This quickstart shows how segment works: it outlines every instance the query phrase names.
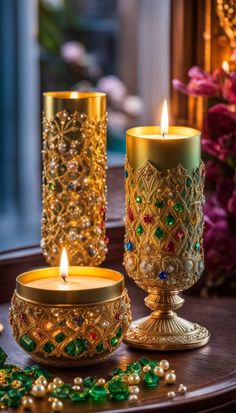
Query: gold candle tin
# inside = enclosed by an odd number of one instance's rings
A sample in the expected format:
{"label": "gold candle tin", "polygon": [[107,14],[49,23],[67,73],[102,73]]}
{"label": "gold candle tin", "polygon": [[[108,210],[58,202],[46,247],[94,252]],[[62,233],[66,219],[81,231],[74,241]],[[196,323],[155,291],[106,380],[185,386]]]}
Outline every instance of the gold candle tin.
{"label": "gold candle tin", "polygon": [[125,224],[125,244],[124,263],[128,274],[138,286],[149,293],[144,303],[153,311],[150,316],[134,321],[131,325],[125,338],[126,343],[135,347],[156,350],[183,350],[203,346],[208,342],[210,335],[206,328],[178,317],[175,311],[183,305],[184,300],[178,295],[179,291],[186,290],[196,283],[204,270],[203,229],[204,178],[205,176],[204,165],[200,157],[200,132],[191,128],[169,127],[169,135],[163,138],[160,134],[160,127],[138,127],[127,130],[127,156],[125,170],[125,187],[126,201]]}
{"label": "gold candle tin", "polygon": [[106,95],[98,92],[49,92],[43,94],[44,105],[43,124],[43,193],[42,234],[41,245],[43,253],[48,263],[53,266],[58,264],[62,246],[66,248],[72,265],[99,265],[104,261],[107,250],[107,239],[105,235],[106,189],[106,134],[107,126],[106,103]]}
{"label": "gold candle tin", "polygon": [[73,279],[74,275],[92,277],[100,277],[114,280],[114,284],[103,287],[84,290],[58,291],[45,290],[27,285],[32,280],[58,276],[58,266],[26,272],[18,276],[16,282],[16,289],[12,299],[10,311],[10,321],[15,339],[22,349],[26,351],[35,362],[48,366],[70,367],[95,364],[107,359],[119,346],[126,332],[131,321],[130,301],[124,283],[124,276],[120,273],[109,269],[89,267],[69,267],[69,277]]}

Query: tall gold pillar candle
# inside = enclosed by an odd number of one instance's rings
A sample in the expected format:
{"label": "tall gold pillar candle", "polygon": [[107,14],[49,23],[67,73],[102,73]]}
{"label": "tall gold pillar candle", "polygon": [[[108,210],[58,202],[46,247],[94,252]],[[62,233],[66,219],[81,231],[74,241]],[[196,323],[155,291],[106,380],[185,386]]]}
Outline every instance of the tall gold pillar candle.
{"label": "tall gold pillar candle", "polygon": [[43,200],[42,223],[42,236],[41,245],[44,256],[50,265],[57,265],[62,247],[66,247],[72,265],[98,265],[104,261],[107,250],[105,231],[106,189],[105,179],[106,175],[106,129],[107,125],[106,104],[106,94],[94,92],[48,92],[43,95],[44,103],[43,126]]}
{"label": "tall gold pillar candle", "polygon": [[150,294],[145,300],[146,305],[154,311],[150,316],[134,322],[131,326],[125,338],[127,343],[136,347],[158,350],[174,350],[198,347],[207,343],[210,335],[205,328],[178,317],[174,311],[182,306],[184,300],[178,296],[178,292],[187,289],[197,282],[204,268],[204,254],[202,246],[203,224],[203,211],[204,165],[201,161],[200,152],[200,132],[191,128],[177,127],[164,128],[148,126],[129,129],[127,133],[127,154],[125,174],[126,207],[125,222],[125,243],[124,264],[129,276],[142,288]]}

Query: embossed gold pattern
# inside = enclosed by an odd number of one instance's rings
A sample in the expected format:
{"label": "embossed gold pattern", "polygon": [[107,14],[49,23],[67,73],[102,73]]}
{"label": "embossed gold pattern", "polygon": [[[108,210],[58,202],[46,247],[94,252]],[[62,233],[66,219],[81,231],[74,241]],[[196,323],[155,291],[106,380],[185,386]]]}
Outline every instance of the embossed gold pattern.
{"label": "embossed gold pattern", "polygon": [[236,48],[236,5],[235,0],[217,0],[217,13],[219,17],[221,26],[222,26],[229,38],[231,43],[231,48]]}
{"label": "embossed gold pattern", "polygon": [[43,253],[49,265],[58,265],[62,247],[67,249],[71,265],[98,265],[104,260],[107,249],[105,233],[106,187],[105,181],[106,169],[106,138],[107,116],[91,118],[85,112],[62,110],[50,117],[43,116],[43,195],[42,230],[42,239],[41,244]]}
{"label": "embossed gold pattern", "polygon": [[[12,299],[10,314],[10,321],[13,331],[13,335],[19,345],[25,349],[34,360],[44,365],[65,367],[85,365],[91,365],[102,361],[108,358],[121,342],[131,320],[130,301],[126,290],[119,296],[106,302],[86,305],[44,305],[40,303],[32,303],[19,296],[16,292]],[[24,347],[24,342],[25,336],[28,341],[26,342],[27,348]]]}
{"label": "embossed gold pattern", "polygon": [[209,340],[209,334],[206,329],[179,318],[173,311],[182,306],[184,300],[178,296],[178,291],[187,289],[197,282],[204,268],[204,254],[202,246],[203,222],[203,214],[202,210],[204,199],[203,191],[205,174],[203,162],[194,171],[191,177],[181,165],[166,171],[159,171],[149,160],[135,172],[126,159],[125,182],[126,197],[125,240],[124,264],[129,276],[135,281],[137,285],[147,291],[149,295],[145,300],[146,305],[154,311],[150,317],[133,323],[126,336],[125,341],[129,344],[137,347],[169,350],[174,349],[191,348],[203,345]]}

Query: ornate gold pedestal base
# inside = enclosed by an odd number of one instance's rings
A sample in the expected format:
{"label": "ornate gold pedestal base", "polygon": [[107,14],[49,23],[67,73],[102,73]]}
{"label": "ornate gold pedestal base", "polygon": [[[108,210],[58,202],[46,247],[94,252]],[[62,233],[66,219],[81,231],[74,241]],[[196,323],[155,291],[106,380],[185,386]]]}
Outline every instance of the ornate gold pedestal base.
{"label": "ornate gold pedestal base", "polygon": [[134,321],[131,325],[124,339],[125,343],[133,347],[161,351],[165,351],[184,350],[197,348],[205,345],[209,340],[210,334],[206,328],[194,323],[192,323],[179,317],[174,313],[172,312],[168,315],[163,315],[155,311],[151,316]]}

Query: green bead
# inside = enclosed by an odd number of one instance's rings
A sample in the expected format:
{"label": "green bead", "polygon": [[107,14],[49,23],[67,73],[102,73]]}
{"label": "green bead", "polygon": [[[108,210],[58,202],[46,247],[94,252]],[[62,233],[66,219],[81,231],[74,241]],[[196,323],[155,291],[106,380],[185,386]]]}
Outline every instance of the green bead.
{"label": "green bead", "polygon": [[62,386],[58,387],[52,392],[51,396],[53,397],[57,397],[65,399],[68,399],[70,395],[73,390],[72,391],[72,386],[68,384],[63,384]]}
{"label": "green bead", "polygon": [[141,204],[142,202],[142,197],[141,196],[137,196],[136,198],[136,202],[137,204]]}
{"label": "green bead", "polygon": [[116,337],[119,339],[121,337],[122,333],[122,328],[121,327],[117,330],[116,335]]}
{"label": "green bead", "polygon": [[25,350],[29,352],[33,352],[34,351],[36,347],[36,343],[34,341],[28,334],[24,334],[20,339],[20,344]]}
{"label": "green bead", "polygon": [[43,349],[45,352],[50,353],[55,349],[55,347],[51,342],[47,342],[44,346]]}
{"label": "green bead", "polygon": [[62,342],[65,338],[65,334],[61,332],[59,333],[54,337],[56,342],[58,343]]}
{"label": "green bead", "polygon": [[159,363],[158,362],[154,360],[150,360],[149,365],[153,370]]}
{"label": "green bead", "polygon": [[156,208],[161,209],[165,207],[165,204],[163,200],[157,200],[155,204]]}
{"label": "green bead", "polygon": [[192,180],[189,176],[186,180],[186,186],[189,187],[190,187],[192,183]]}
{"label": "green bead", "polygon": [[198,252],[200,251],[200,247],[201,247],[199,242],[196,242],[195,245],[195,251]]}
{"label": "green bead", "polygon": [[8,407],[17,408],[20,406],[21,402],[21,398],[12,398],[14,399],[9,399],[8,406]]}
{"label": "green bead", "polygon": [[87,344],[86,340],[82,339],[77,339],[67,344],[64,350],[67,354],[69,354],[73,356],[77,356],[81,354],[87,350]]}
{"label": "green bead", "polygon": [[110,343],[112,347],[115,347],[117,345],[118,341],[117,337],[115,336],[111,338]]}
{"label": "green bead", "polygon": [[108,384],[108,388],[110,392],[111,396],[114,400],[127,400],[129,396],[129,387],[127,383],[123,381],[122,380],[120,377],[114,377]]}
{"label": "green bead", "polygon": [[144,384],[148,387],[153,388],[151,387],[156,387],[159,381],[158,375],[157,377],[151,369],[150,371],[149,371],[144,375],[143,380]]}
{"label": "green bead", "polygon": [[39,368],[38,366],[33,366],[32,369],[34,373],[34,376],[37,378],[41,376],[43,376],[47,379],[51,378],[52,376],[52,374],[47,371],[47,370],[42,367]]}
{"label": "green bead", "polygon": [[165,219],[165,221],[168,226],[172,226],[175,222],[175,219],[173,215],[169,214],[168,214]]}
{"label": "green bead", "polygon": [[21,396],[21,395],[20,391],[15,389],[11,389],[7,394],[9,398],[20,398]]}
{"label": "green bead", "polygon": [[103,343],[102,342],[100,343],[96,346],[96,351],[99,353],[101,353],[105,351],[105,349]]}
{"label": "green bead", "polygon": [[90,394],[93,400],[98,401],[102,400],[107,396],[108,392],[104,386],[97,384],[95,385],[94,385],[90,392]]}
{"label": "green bead", "polygon": [[3,366],[4,365],[7,358],[7,355],[1,347],[0,348],[0,366]]}
{"label": "green bead", "polygon": [[91,388],[94,384],[95,382],[95,378],[93,377],[90,376],[86,377],[83,381],[83,385],[86,387]]}
{"label": "green bead", "polygon": [[130,364],[127,367],[125,372],[128,374],[130,374],[135,373],[140,374],[142,370],[141,364],[138,362],[134,362]]}
{"label": "green bead", "polygon": [[162,239],[164,236],[164,232],[162,228],[161,227],[157,227],[154,233],[154,234],[158,239]]}
{"label": "green bead", "polygon": [[143,358],[142,356],[139,360],[140,365],[141,363],[141,366],[149,365],[150,364],[150,360],[147,358],[143,356]]}
{"label": "green bead", "polygon": [[173,207],[175,210],[175,211],[179,213],[184,211],[184,207],[182,203],[182,202],[178,201]]}
{"label": "green bead", "polygon": [[55,191],[56,189],[56,185],[52,182],[49,183],[49,188],[51,191]]}
{"label": "green bead", "polygon": [[80,392],[74,391],[74,392],[70,394],[70,398],[72,402],[77,403],[83,402],[87,400],[89,397],[89,389],[85,389],[82,391],[78,391]]}
{"label": "green bead", "polygon": [[114,368],[112,371],[112,375],[114,376],[119,375],[123,375],[124,373],[122,369],[118,368]]}
{"label": "green bead", "polygon": [[137,228],[137,233],[138,235],[142,235],[142,234],[144,230],[143,229],[142,224],[139,224]]}

